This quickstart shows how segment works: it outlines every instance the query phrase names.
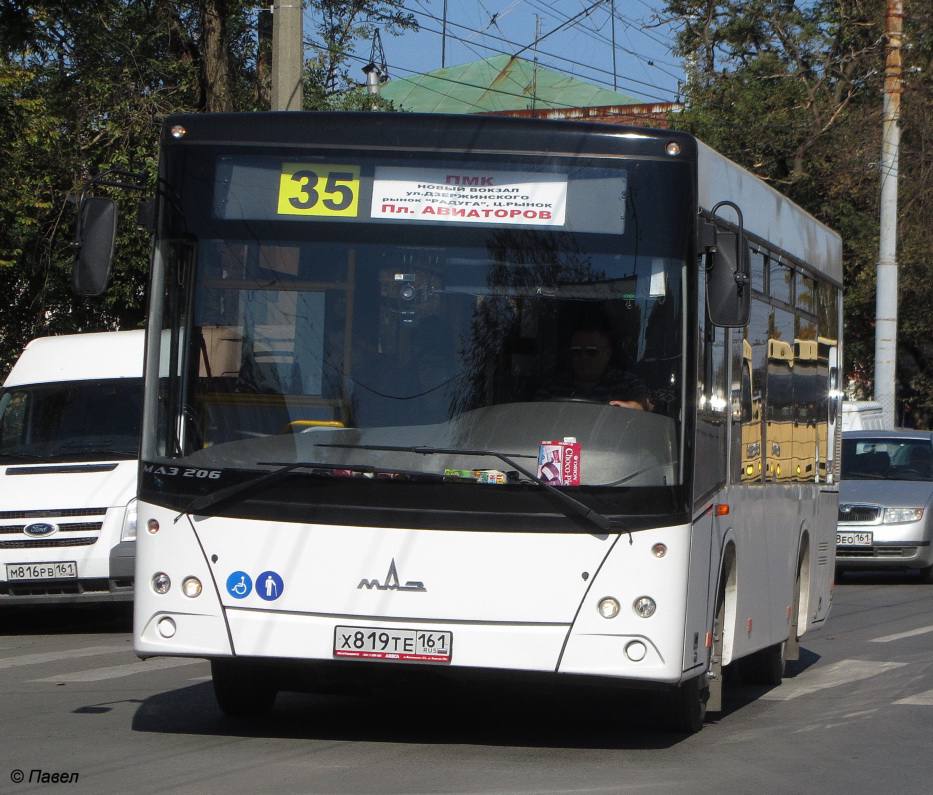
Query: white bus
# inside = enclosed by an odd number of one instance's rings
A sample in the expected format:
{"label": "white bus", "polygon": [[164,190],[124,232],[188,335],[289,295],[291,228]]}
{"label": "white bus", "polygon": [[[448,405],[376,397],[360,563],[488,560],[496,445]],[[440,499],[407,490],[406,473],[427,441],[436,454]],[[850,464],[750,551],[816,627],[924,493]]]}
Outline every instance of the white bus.
{"label": "white bus", "polygon": [[72,602],[130,601],[133,594],[138,449],[142,417],[144,332],[140,330],[57,336],[35,339],[27,345],[0,389],[0,606]]}
{"label": "white bus", "polygon": [[[137,654],[207,657],[221,709],[240,716],[266,710],[300,669],[367,678],[398,664],[586,675],[657,688],[677,728],[695,732],[721,699],[722,668],[748,657],[750,674],[775,683],[803,633],[825,621],[830,606],[839,465],[829,450],[829,468],[744,474],[751,459],[777,461],[767,434],[786,416],[794,438],[794,381],[769,371],[769,341],[826,338],[840,345],[840,238],[773,190],[685,133],[572,123],[404,114],[340,115],[291,114],[173,116],[165,123],[155,218],[139,515],[135,644]],[[830,371],[822,368],[823,397],[814,411],[826,439],[835,437]],[[110,218],[106,200],[85,207],[85,238],[99,248],[93,221]],[[780,377],[779,416],[768,407],[769,379]],[[564,469],[543,478],[555,449]]]}

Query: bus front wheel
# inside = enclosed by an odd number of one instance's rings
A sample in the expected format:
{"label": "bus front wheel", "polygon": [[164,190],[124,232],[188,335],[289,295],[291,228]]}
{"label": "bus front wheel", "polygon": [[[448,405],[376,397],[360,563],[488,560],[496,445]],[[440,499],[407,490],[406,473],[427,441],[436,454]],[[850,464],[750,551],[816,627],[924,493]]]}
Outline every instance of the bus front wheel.
{"label": "bus front wheel", "polygon": [[706,706],[709,695],[705,676],[701,675],[687,680],[669,693],[668,718],[669,728],[677,732],[691,734],[698,732],[702,729],[706,714]]}
{"label": "bus front wheel", "polygon": [[245,660],[224,658],[210,660],[215,697],[222,712],[229,717],[256,717],[267,713],[273,706],[278,690],[268,676],[263,676],[256,666]]}

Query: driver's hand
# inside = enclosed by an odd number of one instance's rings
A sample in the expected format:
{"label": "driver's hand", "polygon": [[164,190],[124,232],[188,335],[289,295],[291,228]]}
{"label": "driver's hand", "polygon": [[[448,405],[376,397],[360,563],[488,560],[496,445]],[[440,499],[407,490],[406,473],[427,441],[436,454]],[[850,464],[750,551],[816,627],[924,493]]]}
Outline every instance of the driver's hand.
{"label": "driver's hand", "polygon": [[628,400],[611,400],[608,404],[612,406],[621,407],[638,410],[644,410],[644,406],[640,402]]}

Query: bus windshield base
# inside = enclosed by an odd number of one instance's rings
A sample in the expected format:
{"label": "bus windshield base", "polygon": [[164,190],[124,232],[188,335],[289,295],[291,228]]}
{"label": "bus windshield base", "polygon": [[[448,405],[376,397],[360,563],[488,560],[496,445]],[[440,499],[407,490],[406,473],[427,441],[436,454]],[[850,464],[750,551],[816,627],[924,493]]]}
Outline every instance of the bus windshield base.
{"label": "bus windshield base", "polygon": [[555,496],[574,514],[592,523],[602,530],[607,532],[613,529],[613,525],[609,518],[591,508],[580,500],[562,491],[515,462],[514,457],[532,457],[522,454],[503,453],[490,450],[468,450],[414,446],[353,445],[330,443],[323,443],[316,446],[350,449],[376,450],[386,452],[404,452],[425,455],[442,455],[489,456],[497,458],[523,475],[529,483],[536,484]]}
{"label": "bus windshield base", "polygon": [[336,465],[319,462],[257,462],[257,466],[274,466],[279,468],[272,471],[232,485],[213,493],[197,497],[184,508],[183,514],[200,514],[225,502],[263,485],[269,485],[298,469],[311,469],[321,472],[339,474],[345,472],[393,477],[401,476],[414,479],[439,481],[444,480],[443,476],[421,471],[379,468],[367,465],[350,465],[344,464]]}

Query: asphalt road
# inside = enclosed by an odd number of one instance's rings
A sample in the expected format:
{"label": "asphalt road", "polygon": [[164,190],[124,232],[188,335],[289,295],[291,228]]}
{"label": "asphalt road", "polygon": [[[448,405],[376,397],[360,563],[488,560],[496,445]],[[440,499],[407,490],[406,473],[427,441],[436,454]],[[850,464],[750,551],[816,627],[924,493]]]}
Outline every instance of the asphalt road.
{"label": "asphalt road", "polygon": [[312,792],[319,793],[551,792],[926,793],[933,791],[933,587],[910,578],[857,574],[837,586],[828,626],[805,638],[801,656],[779,688],[765,689],[728,682],[725,713],[688,738],[661,730],[651,701],[640,695],[624,695],[545,682],[429,687],[416,692],[391,688],[331,695],[280,694],[274,714],[260,722],[241,723],[223,717],[215,705],[206,662],[169,659],[137,660],[132,651],[130,614],[126,608],[7,610],[0,613],[0,792]]}

